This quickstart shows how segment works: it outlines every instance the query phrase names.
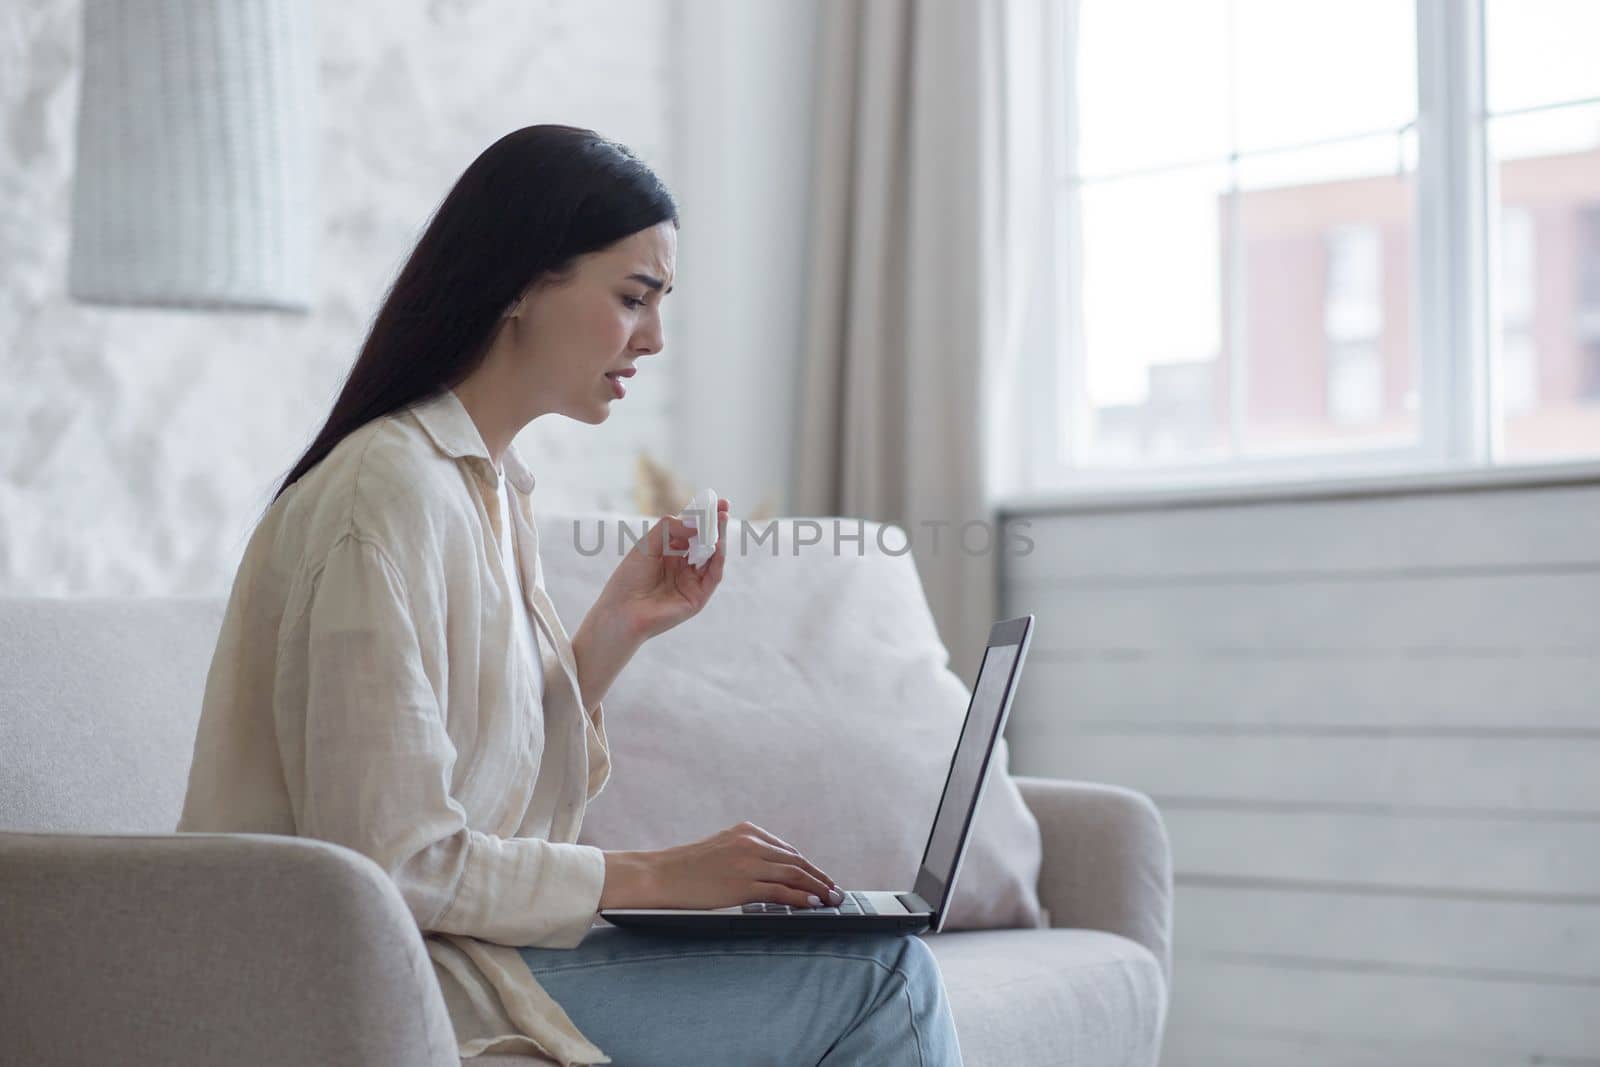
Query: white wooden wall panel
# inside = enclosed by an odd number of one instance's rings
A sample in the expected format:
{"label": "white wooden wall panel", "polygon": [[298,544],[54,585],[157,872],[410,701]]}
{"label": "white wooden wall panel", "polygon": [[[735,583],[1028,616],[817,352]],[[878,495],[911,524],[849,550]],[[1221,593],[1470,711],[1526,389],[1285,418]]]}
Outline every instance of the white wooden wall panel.
{"label": "white wooden wall panel", "polygon": [[1410,814],[1331,813],[1319,806],[1239,804],[1188,801],[1163,805],[1177,870],[1183,873],[1375,887],[1472,890],[1488,894],[1553,894],[1582,896],[1600,904],[1600,821],[1527,821],[1515,818],[1454,818]]}
{"label": "white wooden wall panel", "polygon": [[[1600,518],[1592,485],[1532,489],[1506,489],[1245,502],[1226,506],[1147,507],[1126,511],[1104,509],[1055,517],[1022,512],[1008,517],[1028,520],[1028,527],[1015,527],[1035,543],[1031,553],[1018,558],[1018,577],[1103,579],[1125,577],[1147,580],[1185,575],[1294,575],[1307,572],[1358,572],[1468,570],[1596,563],[1596,545],[1600,543]],[[1371,537],[1349,537],[1351,526],[1361,526]],[[1181,537],[1173,537],[1172,519],[1182,523]]]}
{"label": "white wooden wall panel", "polygon": [[1210,732],[1121,734],[1091,730],[1072,730],[1069,723],[1039,723],[1033,738],[1056,754],[1061,773],[1075,777],[1096,773],[1162,798],[1206,797],[1247,801],[1321,803],[1338,808],[1431,809],[1446,812],[1570,814],[1600,821],[1600,737],[1386,735],[1366,736],[1289,734],[1284,736]]}
{"label": "white wooden wall panel", "polygon": [[1600,634],[1600,573],[1464,576],[1443,580],[1397,579],[1372,582],[1308,580],[1268,584],[1233,581],[1223,584],[1066,588],[1074,610],[1038,618],[1035,642],[1084,648],[1199,650],[1240,654],[1372,653],[1398,650],[1419,655],[1505,655],[1511,652],[1578,653],[1594,649]]}
{"label": "white wooden wall panel", "polygon": [[1182,887],[1181,921],[1176,926],[1178,952],[1184,956],[1214,959],[1249,957],[1289,962],[1313,960],[1472,974],[1485,979],[1600,982],[1600,908],[1556,899],[1487,899],[1469,894],[1421,896],[1414,892],[1358,894],[1348,889],[1295,891],[1251,885],[1210,885],[1191,882]]}
{"label": "white wooden wall panel", "polygon": [[[1034,646],[1029,655],[1026,684],[1017,699],[1034,722],[1134,731],[1168,727],[1267,732],[1294,731],[1377,735],[1473,733],[1479,735],[1600,736],[1595,702],[1600,691],[1600,656],[1582,650],[1562,655],[1510,649],[1499,655],[1460,653],[1425,655],[1378,649],[1342,654],[1279,650],[1269,655],[1165,650],[1118,656]],[[1055,598],[1028,600],[1049,609]]]}
{"label": "white wooden wall panel", "polygon": [[[1262,1033],[1250,1028],[1208,1028],[1188,1030],[1189,1038],[1182,1047],[1167,1047],[1163,1060],[1164,1067],[1286,1067],[1290,1065],[1315,1064],[1319,1067],[1464,1067],[1526,1067],[1528,1060],[1509,1054],[1494,1054],[1478,1048],[1444,1048],[1435,1042],[1417,1045],[1349,1040],[1333,1042],[1302,1033],[1284,1034]],[[1559,1061],[1562,1067],[1589,1067],[1600,1060]]]}
{"label": "white wooden wall panel", "polygon": [[1166,1067],[1298,1063],[1313,1067],[1540,1063],[1600,1067],[1600,484],[1575,478],[1559,484],[1301,492],[1290,500],[1214,496],[1006,514],[1027,521],[1034,551],[1002,560],[1003,611],[1039,615],[1033,650],[1009,729],[1014,771],[1124,783],[1154,796],[1172,834],[1177,883],[1175,996],[1164,1060]]}
{"label": "white wooden wall panel", "polygon": [[1190,1043],[1189,1033],[1216,1025],[1331,1037],[1333,1046],[1375,1041],[1459,1051],[1455,1062],[1465,1067],[1496,1062],[1530,1064],[1593,1064],[1600,1045],[1600,1013],[1594,1009],[1600,990],[1596,985],[1501,982],[1427,973],[1394,973],[1378,967],[1318,968],[1193,960],[1186,967],[1185,996],[1174,1002],[1166,1048],[1180,1050]]}

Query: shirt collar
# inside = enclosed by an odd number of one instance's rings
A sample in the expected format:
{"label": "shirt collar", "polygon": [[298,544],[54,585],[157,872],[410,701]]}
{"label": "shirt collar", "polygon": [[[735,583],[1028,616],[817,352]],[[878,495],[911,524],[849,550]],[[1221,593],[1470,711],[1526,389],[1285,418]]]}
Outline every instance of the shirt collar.
{"label": "shirt collar", "polygon": [[[474,422],[453,389],[446,389],[439,395],[414,405],[410,409],[414,417],[440,451],[451,458],[474,457],[483,460],[483,465],[490,473],[494,470],[491,457]],[[514,444],[509,444],[502,460],[507,478],[523,494],[531,493],[535,485],[535,478],[516,450]]]}

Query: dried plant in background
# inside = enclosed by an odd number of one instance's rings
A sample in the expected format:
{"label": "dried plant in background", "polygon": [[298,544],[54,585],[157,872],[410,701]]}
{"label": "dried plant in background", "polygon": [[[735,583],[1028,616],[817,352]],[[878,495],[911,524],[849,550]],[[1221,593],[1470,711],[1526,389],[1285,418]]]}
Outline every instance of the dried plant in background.
{"label": "dried plant in background", "polygon": [[[649,515],[678,514],[698,490],[679,478],[665,465],[656,461],[646,451],[641,451],[637,458],[634,492],[634,507],[637,514]],[[774,517],[775,507],[771,496],[766,496],[755,510],[749,511],[738,508],[738,516],[747,521],[764,521]]]}

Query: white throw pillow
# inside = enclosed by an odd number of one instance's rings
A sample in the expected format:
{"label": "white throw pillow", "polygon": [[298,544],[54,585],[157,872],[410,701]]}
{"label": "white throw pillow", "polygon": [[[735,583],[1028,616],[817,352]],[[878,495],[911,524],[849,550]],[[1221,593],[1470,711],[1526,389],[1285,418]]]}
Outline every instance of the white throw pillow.
{"label": "white throw pillow", "polygon": [[[747,818],[788,842],[847,888],[901,890],[912,888],[971,693],[950,669],[910,553],[890,554],[908,542],[900,529],[886,526],[881,550],[876,523],[865,523],[862,547],[846,541],[836,554],[829,518],[821,543],[796,549],[796,519],[766,523],[729,520],[726,570],[721,586],[700,615],[642,646],[604,698],[613,768],[609,782],[586,812],[579,841],[611,850],[656,849],[700,839]],[[1042,924],[1036,888],[1042,856],[1038,826],[1009,775],[1007,745],[1002,741],[977,815],[946,925],[957,928],[1034,927]],[[569,632],[574,633],[621,558],[622,526],[638,541],[653,520],[641,516],[565,514],[538,517],[545,584]]]}

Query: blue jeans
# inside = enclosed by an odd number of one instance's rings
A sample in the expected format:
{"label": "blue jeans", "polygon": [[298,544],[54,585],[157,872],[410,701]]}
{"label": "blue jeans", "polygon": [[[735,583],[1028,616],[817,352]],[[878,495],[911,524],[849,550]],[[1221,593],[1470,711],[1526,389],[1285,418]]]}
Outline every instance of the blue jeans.
{"label": "blue jeans", "polygon": [[673,936],[602,926],[592,929],[576,949],[520,948],[533,974],[580,1030],[620,1067],[668,1067],[675,1064],[792,1067],[796,1065],[870,1065],[886,1067],[959,1067],[962,1059],[938,963],[921,937],[889,934],[795,936]]}

